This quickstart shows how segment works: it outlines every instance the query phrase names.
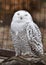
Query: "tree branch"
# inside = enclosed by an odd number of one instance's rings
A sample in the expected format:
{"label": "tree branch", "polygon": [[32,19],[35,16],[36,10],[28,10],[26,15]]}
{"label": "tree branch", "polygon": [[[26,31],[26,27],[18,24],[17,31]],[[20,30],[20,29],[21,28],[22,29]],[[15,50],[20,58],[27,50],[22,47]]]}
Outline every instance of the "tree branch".
{"label": "tree branch", "polygon": [[0,64],[1,65],[46,65],[46,54],[43,55],[43,56],[39,58],[37,57],[24,56],[19,56],[17,57],[15,56],[5,60],[1,63]]}

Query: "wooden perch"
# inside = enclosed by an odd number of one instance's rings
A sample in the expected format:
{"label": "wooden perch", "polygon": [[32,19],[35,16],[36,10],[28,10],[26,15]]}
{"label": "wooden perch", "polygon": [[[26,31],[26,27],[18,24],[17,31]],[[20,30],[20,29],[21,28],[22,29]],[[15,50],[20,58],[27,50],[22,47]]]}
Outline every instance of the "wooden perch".
{"label": "wooden perch", "polygon": [[26,56],[22,56],[16,57],[15,55],[15,51],[8,50],[2,49],[0,49],[0,56],[4,57],[8,57],[5,59],[3,59],[5,60],[1,62],[0,65],[46,65],[46,53],[41,57],[40,58],[36,57]]}
{"label": "wooden perch", "polygon": [[3,49],[0,49],[0,56],[5,57],[10,57],[15,56],[15,51]]}
{"label": "wooden perch", "polygon": [[5,60],[1,63],[0,64],[1,65],[46,65],[46,54],[44,54],[44,56],[40,58],[36,57],[24,56],[19,56],[17,57],[15,56]]}

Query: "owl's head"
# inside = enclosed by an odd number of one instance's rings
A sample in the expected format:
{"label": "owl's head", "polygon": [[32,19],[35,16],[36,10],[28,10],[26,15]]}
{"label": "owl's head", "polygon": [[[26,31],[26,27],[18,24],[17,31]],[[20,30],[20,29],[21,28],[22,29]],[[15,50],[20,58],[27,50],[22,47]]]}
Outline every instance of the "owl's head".
{"label": "owl's head", "polygon": [[20,23],[27,22],[31,22],[32,21],[32,17],[29,12],[28,12],[24,10],[22,10],[15,12],[15,13],[13,17],[12,21]]}

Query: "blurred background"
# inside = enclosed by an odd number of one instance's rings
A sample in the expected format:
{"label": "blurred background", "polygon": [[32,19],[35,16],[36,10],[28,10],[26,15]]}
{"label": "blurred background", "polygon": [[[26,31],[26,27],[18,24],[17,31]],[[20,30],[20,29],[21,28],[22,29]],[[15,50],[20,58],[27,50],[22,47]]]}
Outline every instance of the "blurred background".
{"label": "blurred background", "polygon": [[11,39],[9,31],[10,29],[10,25],[12,20],[13,14],[17,11],[21,9],[27,10],[29,13],[30,11],[30,13],[32,16],[34,21],[39,27],[41,31],[42,35],[42,40],[44,47],[44,51],[46,51],[46,0],[0,0],[0,48],[4,49],[13,50],[14,50],[14,47],[12,43],[13,43]]}

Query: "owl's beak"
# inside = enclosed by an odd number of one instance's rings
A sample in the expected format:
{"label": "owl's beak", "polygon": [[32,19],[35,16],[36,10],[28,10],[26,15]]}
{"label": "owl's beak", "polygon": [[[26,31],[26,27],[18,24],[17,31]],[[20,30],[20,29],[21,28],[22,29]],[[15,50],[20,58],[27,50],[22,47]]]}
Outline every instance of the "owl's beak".
{"label": "owl's beak", "polygon": [[20,17],[21,20],[24,18]]}

